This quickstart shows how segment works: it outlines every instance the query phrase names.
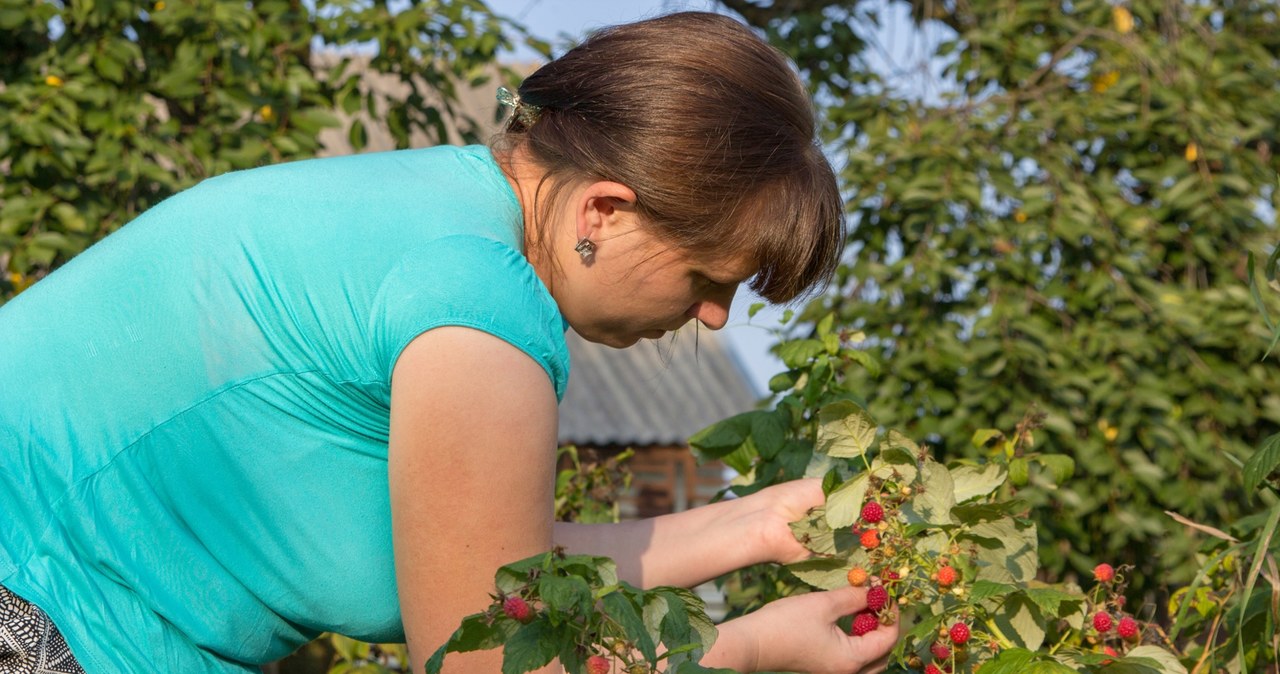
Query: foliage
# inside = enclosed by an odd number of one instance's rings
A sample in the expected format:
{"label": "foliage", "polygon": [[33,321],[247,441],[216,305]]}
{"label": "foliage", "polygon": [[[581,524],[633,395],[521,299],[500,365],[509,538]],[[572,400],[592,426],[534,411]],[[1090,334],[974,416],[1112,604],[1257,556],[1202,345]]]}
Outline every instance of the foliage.
{"label": "foliage", "polygon": [[[467,617],[446,644],[442,645],[427,663],[428,674],[439,673],[445,654],[503,647],[502,674],[520,674],[540,668],[557,658],[569,674],[583,674],[587,659],[593,655],[618,660],[622,671],[634,674],[662,671],[681,674],[732,674],[729,670],[710,670],[696,663],[715,641],[716,629],[705,613],[703,602],[689,590],[662,586],[644,592],[618,579],[614,563],[607,558],[565,554],[558,549],[501,568],[494,579],[498,591],[487,611]],[[504,612],[504,603],[514,596],[533,609],[532,615],[522,621]]]}
{"label": "foliage", "polygon": [[559,462],[562,467],[557,474],[555,493],[555,512],[557,521],[588,523],[604,523],[619,522],[619,496],[630,487],[632,475],[627,461],[634,455],[634,449],[627,449],[617,454],[601,459],[597,450],[579,450],[576,446],[568,445],[558,449]]}
{"label": "foliage", "polygon": [[[499,49],[525,38],[521,27],[493,14],[481,0],[405,0],[390,7],[383,0],[255,0],[157,0],[0,0],[0,29],[6,41],[0,61],[0,233],[0,302],[162,199],[209,176],[233,170],[310,157],[320,149],[319,132],[339,124],[338,111],[354,116],[347,135],[358,151],[366,138],[362,117],[384,122],[400,148],[408,145],[410,133],[424,132],[429,140],[475,139],[477,124],[456,109],[459,85],[483,83]],[[368,91],[355,64],[367,62],[367,70],[388,75],[405,91],[392,99]]]}
{"label": "foliage", "polygon": [[[865,349],[894,364],[886,372],[852,371],[847,388],[867,395],[867,410],[880,422],[935,445],[943,456],[983,456],[968,440],[978,428],[1012,428],[1033,403],[1046,414],[1037,446],[1071,458],[1085,478],[1066,491],[1033,470],[1020,496],[1034,505],[1044,561],[1054,573],[1085,573],[1100,559],[1135,566],[1135,597],[1166,581],[1190,581],[1196,567],[1192,539],[1166,536],[1168,509],[1197,521],[1231,523],[1246,514],[1248,492],[1222,464],[1222,456],[1242,459],[1280,427],[1274,356],[1262,362],[1266,344],[1244,280],[1248,252],[1265,254],[1276,241],[1278,141],[1273,111],[1280,108],[1280,22],[1274,2],[1103,1],[858,2],[851,0],[787,3],[723,0],[795,58],[816,95],[852,206],[851,256],[839,272],[836,292],[803,312],[807,329],[832,310],[836,325],[867,333]],[[831,23],[862,25],[907,12],[921,29],[909,37],[936,67],[927,92],[899,88],[868,65],[873,47],[856,31],[833,30]],[[1266,300],[1272,315],[1280,314],[1275,297]]]}

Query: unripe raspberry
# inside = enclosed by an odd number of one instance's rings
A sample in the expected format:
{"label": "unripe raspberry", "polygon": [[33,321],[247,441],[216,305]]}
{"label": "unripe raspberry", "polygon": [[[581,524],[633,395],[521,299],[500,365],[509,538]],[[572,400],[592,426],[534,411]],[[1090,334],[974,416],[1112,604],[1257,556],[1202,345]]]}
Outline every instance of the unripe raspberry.
{"label": "unripe raspberry", "polygon": [[586,666],[588,674],[608,674],[610,667],[610,661],[604,657],[599,655],[592,655],[587,659]]}
{"label": "unripe raspberry", "polygon": [[[1104,654],[1115,657],[1119,655],[1116,650],[1110,646],[1104,646],[1103,651]],[[1101,662],[1102,665],[1107,665],[1112,663],[1112,660],[1106,659]]]}
{"label": "unripe raspberry", "polygon": [[873,501],[865,503],[861,512],[861,519],[870,524],[874,524],[880,522],[884,516],[884,511],[882,506],[878,502]]}
{"label": "unripe raspberry", "polygon": [[512,596],[505,599],[503,603],[503,611],[506,616],[522,623],[527,623],[531,621],[533,617],[533,611],[523,598],[516,596]]}
{"label": "unripe raspberry", "polygon": [[935,664],[929,663],[924,670],[924,674],[943,674],[942,670],[938,668]]}
{"label": "unripe raspberry", "polygon": [[939,641],[940,642],[934,642],[930,648],[930,651],[936,659],[946,659],[950,657],[951,653],[950,647]]}
{"label": "unripe raspberry", "polygon": [[1111,615],[1105,612],[1098,612],[1093,617],[1093,625],[1096,631],[1100,633],[1106,633],[1112,628],[1113,624]]}
{"label": "unripe raspberry", "polygon": [[863,547],[869,550],[878,547],[880,543],[879,532],[874,530],[869,530],[862,533],[860,537],[860,542]]}
{"label": "unripe raspberry", "polygon": [[1137,641],[1140,634],[1140,625],[1136,620],[1129,616],[1123,616],[1120,620],[1117,627],[1117,632],[1120,637],[1128,641]]}
{"label": "unripe raspberry", "polygon": [[888,603],[889,596],[887,590],[882,586],[874,586],[869,589],[866,596],[866,606],[869,611],[878,612]]}
{"label": "unripe raspberry", "polygon": [[878,628],[880,623],[874,614],[868,611],[862,611],[855,615],[852,624],[850,634],[854,636],[862,636],[871,632]]}
{"label": "unripe raspberry", "polygon": [[868,579],[868,574],[866,570],[860,567],[853,567],[847,574],[847,579],[851,586],[858,587],[864,586]]}
{"label": "unripe raspberry", "polygon": [[949,629],[949,635],[952,642],[958,645],[962,645],[967,642],[970,637],[970,629],[965,623],[956,623]]}
{"label": "unripe raspberry", "polygon": [[937,573],[937,582],[940,587],[949,587],[955,583],[958,578],[958,573],[956,569],[950,566],[942,566]]}
{"label": "unripe raspberry", "polygon": [[1109,582],[1113,579],[1115,574],[1114,569],[1112,566],[1106,563],[1101,563],[1094,568],[1094,579],[1100,582]]}

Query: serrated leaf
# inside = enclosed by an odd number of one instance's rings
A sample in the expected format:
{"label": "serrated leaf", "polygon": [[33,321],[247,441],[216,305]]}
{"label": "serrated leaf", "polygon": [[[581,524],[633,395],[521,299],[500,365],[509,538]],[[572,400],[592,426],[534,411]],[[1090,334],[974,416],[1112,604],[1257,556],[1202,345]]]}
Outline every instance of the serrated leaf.
{"label": "serrated leaf", "polygon": [[1125,656],[1122,662],[1136,662],[1142,660],[1154,662],[1156,670],[1162,674],[1187,674],[1187,670],[1173,653],[1153,645],[1144,645],[1133,648]]}
{"label": "serrated leaf", "polygon": [[901,510],[909,523],[922,522],[939,525],[952,524],[951,510],[955,503],[954,488],[950,471],[940,464],[931,460],[926,460],[921,475],[923,489],[917,491],[915,495],[902,506]]}
{"label": "serrated leaf", "polygon": [[850,564],[847,560],[836,558],[817,558],[787,565],[786,569],[808,585],[825,590],[841,588],[848,585],[847,574]]}
{"label": "serrated leaf", "polygon": [[1017,641],[1021,646],[1033,651],[1038,650],[1043,644],[1046,633],[1044,617],[1039,608],[1021,592],[1008,597],[994,616],[995,623],[1006,636]]}
{"label": "serrated leaf", "polygon": [[973,602],[977,602],[994,597],[1003,597],[1017,590],[1016,586],[1009,584],[996,582],[988,580],[979,580],[972,584],[969,595],[969,600]]}
{"label": "serrated leaf", "polygon": [[864,500],[869,478],[868,473],[862,473],[846,482],[826,497],[825,521],[832,530],[852,526],[857,520],[860,515]]}
{"label": "serrated leaf", "polygon": [[875,422],[862,407],[851,401],[843,400],[824,406],[819,413],[819,425],[815,450],[840,458],[855,458],[862,457],[874,443],[877,430]]}
{"label": "serrated leaf", "polygon": [[1068,613],[1078,610],[1079,605],[1084,602],[1084,596],[1070,593],[1054,587],[1034,587],[1025,589],[1024,594],[1046,614],[1056,618],[1062,617]]}
{"label": "serrated leaf", "polygon": [[668,601],[661,593],[651,592],[646,594],[645,601],[642,611],[642,618],[649,636],[654,643],[661,642],[661,633],[660,629],[661,623],[669,611]]}
{"label": "serrated leaf", "polygon": [[538,590],[540,598],[551,610],[582,615],[589,613],[592,603],[592,590],[585,580],[576,576],[564,577],[547,574],[540,577],[538,581]]}
{"label": "serrated leaf", "polygon": [[505,643],[503,650],[502,674],[524,674],[547,665],[553,660],[560,650],[560,640],[548,624],[542,621],[534,621],[519,628]]}
{"label": "serrated leaf", "polygon": [[974,524],[985,521],[995,521],[1022,511],[1026,509],[1026,504],[1017,500],[1005,502],[960,504],[954,507],[951,512],[954,518],[962,524]]}
{"label": "serrated leaf", "polygon": [[982,466],[960,466],[951,470],[954,487],[954,497],[956,502],[961,504],[971,499],[991,494],[1003,484],[1007,475],[1006,469],[996,463],[989,463]]}
{"label": "serrated leaf", "polygon": [[1036,653],[1020,648],[1008,648],[1000,651],[993,659],[978,668],[977,674],[1023,674],[1028,666],[1037,659]]}
{"label": "serrated leaf", "polygon": [[[650,639],[646,625],[636,604],[621,591],[608,593],[600,600],[604,613],[618,623],[640,651],[650,662],[657,658],[655,643]],[[682,613],[683,605],[678,609],[669,604],[667,616],[663,618],[662,631],[664,635],[667,630],[667,623],[679,609]]]}
{"label": "serrated leaf", "polygon": [[1033,525],[1019,526],[1014,521],[1006,519],[994,522],[985,522],[973,526],[966,532],[959,534],[957,538],[976,542],[978,549],[976,557],[977,567],[977,579],[1006,583],[1025,583],[1034,578],[1038,565],[1036,529]]}
{"label": "serrated leaf", "polygon": [[[888,461],[896,463],[915,463],[916,458],[920,453],[920,446],[910,438],[895,429],[889,429],[882,442],[881,457]],[[905,454],[905,458],[892,459],[887,456],[889,449],[901,450]]]}
{"label": "serrated leaf", "polygon": [[781,412],[757,411],[751,418],[750,432],[760,456],[770,459],[777,455],[784,445],[789,427]]}
{"label": "serrated leaf", "polygon": [[1246,462],[1243,469],[1244,487],[1247,492],[1252,492],[1258,488],[1268,476],[1280,467],[1280,432],[1265,439],[1259,448]]}

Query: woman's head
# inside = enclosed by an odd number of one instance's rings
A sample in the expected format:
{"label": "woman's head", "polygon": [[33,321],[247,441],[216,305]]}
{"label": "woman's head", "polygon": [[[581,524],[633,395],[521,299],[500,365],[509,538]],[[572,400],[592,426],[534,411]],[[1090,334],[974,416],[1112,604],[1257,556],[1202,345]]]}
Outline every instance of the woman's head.
{"label": "woman's head", "polygon": [[[843,209],[833,173],[815,140],[815,116],[804,88],[784,57],[736,21],[716,14],[690,12],[604,29],[525,79],[518,92],[524,109],[515,114],[495,144],[499,149],[518,148],[537,164],[554,189],[592,181],[611,181],[633,190],[635,216],[652,235],[689,254],[743,261],[755,273],[750,287],[771,302],[785,302],[826,281],[837,264],[844,237]],[[544,195],[538,210],[552,208],[558,193]]]}

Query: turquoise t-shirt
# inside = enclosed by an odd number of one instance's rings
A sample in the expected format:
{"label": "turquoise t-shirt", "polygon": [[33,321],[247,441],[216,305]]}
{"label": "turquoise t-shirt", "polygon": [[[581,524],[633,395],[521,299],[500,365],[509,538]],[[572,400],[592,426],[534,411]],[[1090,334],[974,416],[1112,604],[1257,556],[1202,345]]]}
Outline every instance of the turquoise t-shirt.
{"label": "turquoise t-shirt", "polygon": [[486,147],[443,147],[299,162],[223,175],[166,200],[7,304],[0,317],[0,583],[48,612],[89,674],[241,672],[282,657],[324,630],[380,642],[403,640],[393,565],[386,457],[392,368],[401,350],[420,333],[443,324],[474,327],[506,340],[540,363],[562,397],[569,366],[560,311],[523,256],[520,206]]}

